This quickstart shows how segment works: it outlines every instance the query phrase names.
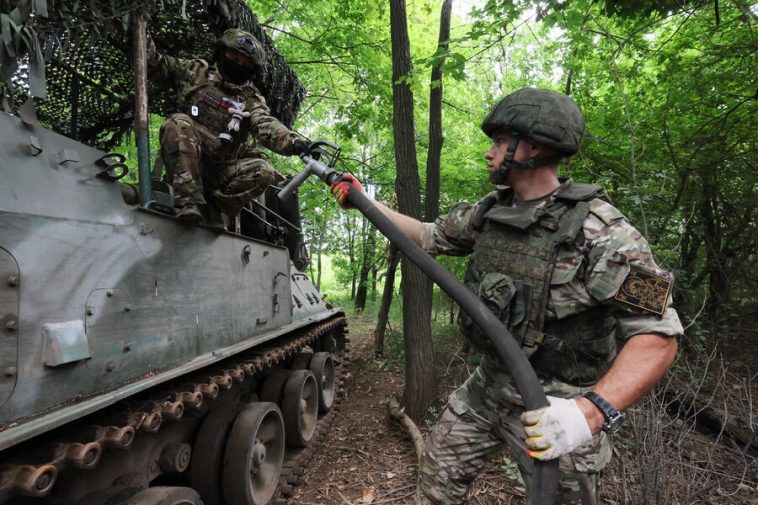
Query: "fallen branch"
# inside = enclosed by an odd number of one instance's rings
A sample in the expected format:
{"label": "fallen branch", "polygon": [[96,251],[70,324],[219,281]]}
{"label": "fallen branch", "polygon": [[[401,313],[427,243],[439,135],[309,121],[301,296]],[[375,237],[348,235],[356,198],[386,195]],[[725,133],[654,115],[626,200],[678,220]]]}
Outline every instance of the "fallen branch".
{"label": "fallen branch", "polygon": [[743,428],[724,410],[714,406],[704,401],[690,391],[680,389],[675,396],[670,393],[665,396],[670,408],[675,409],[682,417],[695,417],[699,423],[713,433],[725,432],[741,444],[743,452],[754,455],[758,453],[758,439],[752,429]]}
{"label": "fallen branch", "polygon": [[404,413],[404,408],[401,408],[398,401],[395,397],[390,397],[388,400],[388,408],[390,417],[396,420],[405,428],[412,440],[417,457],[419,460],[423,451],[424,444],[422,435],[415,423]]}

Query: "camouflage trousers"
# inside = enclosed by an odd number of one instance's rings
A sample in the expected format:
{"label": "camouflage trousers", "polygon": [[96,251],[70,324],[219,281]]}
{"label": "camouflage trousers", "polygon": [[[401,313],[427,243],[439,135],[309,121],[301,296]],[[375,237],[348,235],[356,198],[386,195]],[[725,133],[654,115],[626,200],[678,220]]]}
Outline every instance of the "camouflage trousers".
{"label": "camouflage trousers", "polygon": [[227,150],[218,138],[203,127],[197,124],[186,114],[178,113],[170,116],[163,122],[160,131],[161,156],[168,175],[168,180],[174,188],[174,200],[176,208],[192,204],[203,205],[209,200],[218,206],[222,212],[230,216],[235,216],[254,198],[263,193],[268,186],[283,180],[283,176],[262,157],[247,157],[239,159],[230,159]]}
{"label": "camouflage trousers", "polygon": [[[504,370],[496,358],[485,357],[482,363],[463,385],[450,395],[448,405],[427,437],[424,451],[419,466],[418,501],[423,504],[441,504],[448,505],[466,503],[470,486],[489,460],[507,447],[528,486],[534,466],[532,458],[526,455],[525,435],[519,417],[525,408],[511,377]],[[564,505],[597,505],[601,471],[611,459],[612,448],[609,436],[601,432],[588,444],[559,459],[560,477],[557,503]],[[583,392],[579,388],[560,382],[543,380],[543,389],[548,396],[573,397]]]}

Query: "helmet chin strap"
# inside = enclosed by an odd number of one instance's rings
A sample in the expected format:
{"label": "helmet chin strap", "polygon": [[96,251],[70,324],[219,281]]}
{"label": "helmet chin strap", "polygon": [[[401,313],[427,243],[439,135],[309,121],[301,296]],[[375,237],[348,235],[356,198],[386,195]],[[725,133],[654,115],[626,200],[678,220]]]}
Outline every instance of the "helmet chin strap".
{"label": "helmet chin strap", "polygon": [[505,156],[499,168],[490,174],[489,181],[496,185],[502,185],[506,184],[507,176],[511,169],[516,169],[527,170],[553,164],[559,162],[564,156],[561,154],[557,154],[540,158],[535,158],[522,162],[515,161],[514,158],[516,150],[521,139],[521,135],[517,132],[513,131],[510,136]]}

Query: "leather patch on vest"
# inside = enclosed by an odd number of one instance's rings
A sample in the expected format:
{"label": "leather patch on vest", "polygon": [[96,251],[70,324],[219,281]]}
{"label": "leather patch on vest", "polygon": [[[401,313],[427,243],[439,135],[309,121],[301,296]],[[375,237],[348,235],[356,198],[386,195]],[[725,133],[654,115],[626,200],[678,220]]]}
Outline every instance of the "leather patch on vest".
{"label": "leather patch on vest", "polygon": [[634,265],[630,265],[630,270],[614,299],[619,302],[630,305],[648,312],[651,312],[662,316],[666,309],[672,286],[672,281],[663,277],[639,268]]}

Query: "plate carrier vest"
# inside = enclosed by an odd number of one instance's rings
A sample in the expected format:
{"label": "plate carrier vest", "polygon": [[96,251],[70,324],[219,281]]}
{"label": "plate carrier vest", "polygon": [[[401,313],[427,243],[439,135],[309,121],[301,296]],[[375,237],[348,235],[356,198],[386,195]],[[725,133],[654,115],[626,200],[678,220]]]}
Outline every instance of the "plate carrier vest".
{"label": "plate carrier vest", "polygon": [[[589,201],[596,198],[605,199],[600,186],[570,182],[558,191],[545,207],[513,207],[513,191],[509,187],[485,198],[471,224],[480,233],[464,277],[464,282],[488,307],[512,333],[538,374],[551,376],[576,386],[592,386],[608,369],[616,354],[615,321],[610,307],[600,306],[560,320],[545,320],[550,284],[560,245],[585,240],[582,227],[590,208]],[[460,312],[458,322],[463,332],[476,348],[494,356],[494,349],[486,337],[467,314]]]}

